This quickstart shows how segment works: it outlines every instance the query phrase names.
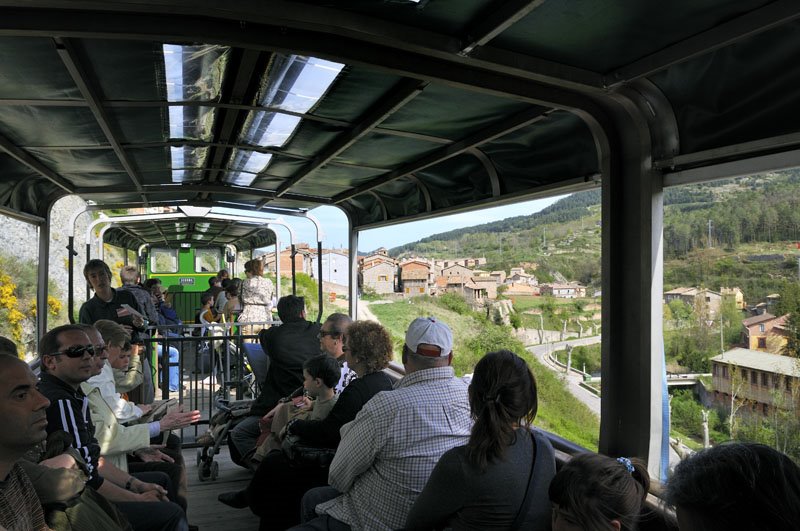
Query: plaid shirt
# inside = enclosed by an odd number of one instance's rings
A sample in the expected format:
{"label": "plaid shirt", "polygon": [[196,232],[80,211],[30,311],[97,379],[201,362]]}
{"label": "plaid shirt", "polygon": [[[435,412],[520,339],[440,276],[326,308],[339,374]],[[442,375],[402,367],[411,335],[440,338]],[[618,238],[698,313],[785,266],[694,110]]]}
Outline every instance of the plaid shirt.
{"label": "plaid shirt", "polygon": [[440,456],[453,447],[466,444],[472,424],[467,394],[467,385],[455,376],[451,366],[417,371],[400,380],[393,391],[379,393],[369,400],[353,421],[341,427],[342,439],[330,468],[329,484],[344,494],[333,500],[317,505],[317,513],[329,515],[348,524],[355,530],[388,530],[401,528],[416,498],[422,490]]}

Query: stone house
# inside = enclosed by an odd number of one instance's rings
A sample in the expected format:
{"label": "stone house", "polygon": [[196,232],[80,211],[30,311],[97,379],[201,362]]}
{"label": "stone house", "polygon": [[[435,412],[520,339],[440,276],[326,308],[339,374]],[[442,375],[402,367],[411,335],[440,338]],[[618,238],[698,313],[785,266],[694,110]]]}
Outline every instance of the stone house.
{"label": "stone house", "polygon": [[400,275],[401,289],[404,295],[411,296],[430,294],[429,283],[429,276],[431,267],[428,262],[420,260],[411,260],[400,265]]}
{"label": "stone house", "polygon": [[395,289],[397,274],[397,267],[393,260],[389,259],[375,259],[362,261],[360,267],[362,286],[367,287],[380,294],[387,294],[394,293]]}
{"label": "stone house", "polygon": [[540,292],[542,296],[549,295],[558,298],[581,298],[586,297],[586,287],[577,283],[569,283],[565,284],[555,283],[543,284],[540,287]]}
{"label": "stone house", "polygon": [[748,349],[755,351],[762,351],[775,353],[779,353],[788,340],[786,339],[787,333],[785,327],[789,314],[777,317],[769,313],[764,313],[744,319],[742,322],[744,328],[743,333],[743,341]]}

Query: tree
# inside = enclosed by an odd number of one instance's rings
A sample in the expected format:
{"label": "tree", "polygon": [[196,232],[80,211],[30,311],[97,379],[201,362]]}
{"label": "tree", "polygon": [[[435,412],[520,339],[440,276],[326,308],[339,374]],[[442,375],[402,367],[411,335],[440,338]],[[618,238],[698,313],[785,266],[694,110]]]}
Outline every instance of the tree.
{"label": "tree", "polygon": [[800,312],[795,312],[790,315],[785,325],[786,335],[786,339],[787,341],[782,350],[782,354],[796,358],[800,358]]}
{"label": "tree", "polygon": [[781,297],[776,307],[778,315],[790,314],[785,326],[787,341],[781,352],[785,355],[800,358],[800,283],[787,281],[784,285],[781,293]]}

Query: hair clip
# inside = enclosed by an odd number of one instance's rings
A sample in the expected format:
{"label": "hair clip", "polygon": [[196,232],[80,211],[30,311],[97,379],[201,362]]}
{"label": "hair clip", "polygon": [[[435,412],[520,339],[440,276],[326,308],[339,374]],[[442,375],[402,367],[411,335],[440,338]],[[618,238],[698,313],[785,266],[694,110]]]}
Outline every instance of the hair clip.
{"label": "hair clip", "polygon": [[632,463],[630,459],[625,457],[618,457],[617,460],[620,463],[624,465],[628,472],[632,474],[634,472],[634,468]]}

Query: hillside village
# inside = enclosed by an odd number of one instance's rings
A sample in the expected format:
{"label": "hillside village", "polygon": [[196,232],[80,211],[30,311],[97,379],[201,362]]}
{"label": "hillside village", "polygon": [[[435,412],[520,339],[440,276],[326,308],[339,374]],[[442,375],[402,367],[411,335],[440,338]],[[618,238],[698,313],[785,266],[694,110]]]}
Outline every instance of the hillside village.
{"label": "hillside village", "polygon": [[[579,283],[566,281],[540,284],[535,274],[526,271],[525,267],[512,267],[508,272],[500,270],[487,271],[480,268],[488,262],[485,257],[438,259],[415,257],[397,260],[389,256],[386,248],[380,248],[365,256],[358,256],[358,279],[361,292],[409,297],[428,295],[435,296],[447,293],[456,293],[463,296],[468,303],[476,304],[497,299],[499,294],[510,296],[531,296],[548,295],[558,298],[582,298],[587,296],[587,288]],[[322,279],[324,283],[344,287],[348,285],[348,254],[346,250],[323,249],[322,254]],[[306,244],[299,244],[295,246],[294,271],[305,273],[316,279],[318,275],[317,251]],[[282,276],[291,276],[292,266],[292,248],[281,250],[278,268]],[[261,255],[266,270],[272,273],[276,272],[275,252]]]}

